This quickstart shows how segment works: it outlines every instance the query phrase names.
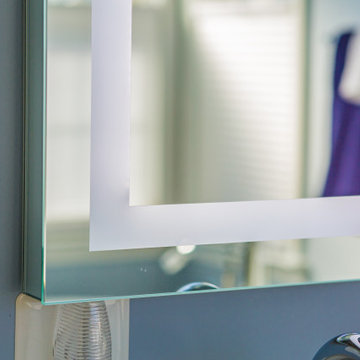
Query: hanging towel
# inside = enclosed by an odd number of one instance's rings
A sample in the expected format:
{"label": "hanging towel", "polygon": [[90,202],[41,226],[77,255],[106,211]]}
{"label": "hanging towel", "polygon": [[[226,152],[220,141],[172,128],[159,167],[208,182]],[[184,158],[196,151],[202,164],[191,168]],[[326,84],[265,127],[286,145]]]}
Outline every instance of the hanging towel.
{"label": "hanging towel", "polygon": [[340,84],[344,70],[346,58],[350,41],[354,35],[351,31],[340,36],[338,41],[336,54],[333,86],[334,88],[332,125],[332,144],[330,164],[323,194],[323,196],[337,196],[360,195],[360,105],[350,102],[341,95],[339,89]]}
{"label": "hanging towel", "polygon": [[350,102],[354,104],[360,105],[360,32],[351,37],[348,46],[344,68],[339,88],[339,92],[342,97]]}

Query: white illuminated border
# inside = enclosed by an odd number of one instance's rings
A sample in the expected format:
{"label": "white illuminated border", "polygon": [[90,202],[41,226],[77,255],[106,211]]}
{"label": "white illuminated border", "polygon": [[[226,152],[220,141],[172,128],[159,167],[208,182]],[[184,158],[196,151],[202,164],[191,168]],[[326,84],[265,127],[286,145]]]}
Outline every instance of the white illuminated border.
{"label": "white illuminated border", "polygon": [[92,113],[91,136],[91,181],[90,204],[90,250],[94,251],[205,244],[212,244],[283,239],[360,235],[360,196],[346,197],[268,201],[235,202],[135,207],[129,205],[130,82],[131,26],[131,0],[92,0]]}

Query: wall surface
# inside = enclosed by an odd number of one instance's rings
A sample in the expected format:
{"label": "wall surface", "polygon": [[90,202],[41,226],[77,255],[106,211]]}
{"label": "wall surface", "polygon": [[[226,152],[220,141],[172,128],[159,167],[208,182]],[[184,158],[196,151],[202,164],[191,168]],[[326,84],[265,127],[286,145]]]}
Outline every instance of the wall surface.
{"label": "wall surface", "polygon": [[22,131],[22,0],[0,0],[0,358],[5,360],[13,359],[14,343],[15,309],[15,300],[20,291],[21,243],[21,219]]}
{"label": "wall surface", "polygon": [[[254,290],[135,300],[131,302],[130,360],[227,359],[255,360],[259,359],[278,360],[284,359],[299,360],[311,359],[318,347],[328,339],[340,333],[348,331],[360,331],[360,314],[358,310],[358,300],[360,296],[360,283],[351,282],[308,286],[273,288]],[[13,359],[14,335],[14,315],[15,297],[20,292],[21,192],[22,132],[22,87],[21,80],[22,58],[22,0],[0,0],[0,269],[0,359]]]}
{"label": "wall surface", "polygon": [[193,360],[197,359],[216,360],[311,360],[318,348],[331,338],[345,332],[360,331],[360,314],[357,309],[360,292],[360,282],[274,288],[218,293],[157,298],[132,301],[130,308],[130,360]]}

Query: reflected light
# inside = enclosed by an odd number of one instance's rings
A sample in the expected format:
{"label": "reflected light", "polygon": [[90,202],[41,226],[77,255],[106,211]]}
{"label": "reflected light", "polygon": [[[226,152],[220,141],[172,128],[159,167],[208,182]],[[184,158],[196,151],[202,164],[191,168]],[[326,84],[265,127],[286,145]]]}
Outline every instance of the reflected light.
{"label": "reflected light", "polygon": [[184,246],[177,246],[176,249],[178,253],[182,255],[186,255],[191,253],[195,250],[196,246],[194,245],[188,245]]}

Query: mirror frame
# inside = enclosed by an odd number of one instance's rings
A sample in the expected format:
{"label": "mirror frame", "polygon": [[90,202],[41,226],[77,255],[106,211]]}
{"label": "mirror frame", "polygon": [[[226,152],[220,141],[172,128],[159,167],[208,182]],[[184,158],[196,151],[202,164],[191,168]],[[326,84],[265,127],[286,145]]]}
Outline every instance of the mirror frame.
{"label": "mirror frame", "polygon": [[[92,96],[91,145],[91,192],[90,239],[90,251],[125,249],[137,249],[183,245],[214,244],[288,239],[354,235],[360,234],[360,222],[358,218],[360,207],[360,196],[288,200],[169,205],[138,207],[129,207],[130,87],[131,19],[131,0],[108,0],[105,6],[102,0],[92,0],[93,27],[92,48],[92,83],[99,92]],[[43,290],[46,285],[46,228],[47,224],[46,203],[46,175],[47,117],[46,113],[47,65],[47,0],[32,1],[28,0],[26,6],[25,110],[25,159],[24,292],[36,297],[48,304]],[[110,41],[99,41],[97,37],[112,39],[114,31],[119,35],[115,44]],[[133,294],[119,294],[119,297],[132,297]],[[114,26],[101,26],[105,20]],[[125,237],[131,241],[125,243],[118,242]],[[102,11],[96,11],[101,5]],[[101,238],[101,244],[96,240]]]}

